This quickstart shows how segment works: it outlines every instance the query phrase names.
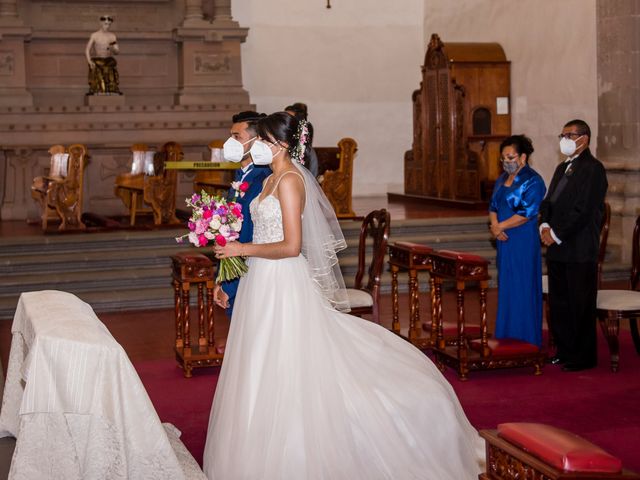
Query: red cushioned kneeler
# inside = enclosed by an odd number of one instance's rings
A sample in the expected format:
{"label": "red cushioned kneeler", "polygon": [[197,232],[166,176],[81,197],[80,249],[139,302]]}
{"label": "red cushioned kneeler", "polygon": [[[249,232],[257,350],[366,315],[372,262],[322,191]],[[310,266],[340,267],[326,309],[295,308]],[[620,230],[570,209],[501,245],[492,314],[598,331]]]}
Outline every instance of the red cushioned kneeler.
{"label": "red cushioned kneeler", "polygon": [[[488,340],[488,347],[490,348],[492,356],[508,356],[522,354],[530,354],[539,352],[540,348],[533,344],[519,340],[513,339],[497,339],[493,338]],[[480,338],[469,341],[470,348],[478,352],[482,352],[482,346]]]}
{"label": "red cushioned kneeler", "polygon": [[532,423],[506,423],[498,425],[498,436],[522,448],[555,468],[569,472],[585,472],[618,473],[623,469],[621,460],[611,455],[599,447],[580,437],[570,432],[548,425]]}

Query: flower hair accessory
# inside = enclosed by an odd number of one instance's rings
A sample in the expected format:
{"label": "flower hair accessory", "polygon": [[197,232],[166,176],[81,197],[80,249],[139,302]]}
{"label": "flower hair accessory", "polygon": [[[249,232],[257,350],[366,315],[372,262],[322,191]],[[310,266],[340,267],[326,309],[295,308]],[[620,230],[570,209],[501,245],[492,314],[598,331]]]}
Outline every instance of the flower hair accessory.
{"label": "flower hair accessory", "polygon": [[306,145],[308,138],[309,133],[308,124],[307,120],[301,120],[298,124],[297,131],[293,138],[298,141],[294,149],[291,153],[291,159],[303,165],[305,164],[304,158]]}

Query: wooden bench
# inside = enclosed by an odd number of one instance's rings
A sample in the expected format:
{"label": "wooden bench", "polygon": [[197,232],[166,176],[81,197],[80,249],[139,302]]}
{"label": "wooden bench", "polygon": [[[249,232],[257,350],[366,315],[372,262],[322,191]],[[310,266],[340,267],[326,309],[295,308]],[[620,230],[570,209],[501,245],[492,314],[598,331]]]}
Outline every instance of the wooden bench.
{"label": "wooden bench", "polygon": [[599,480],[612,479],[639,480],[640,476],[622,468],[622,462],[599,447],[572,433],[549,425],[530,423],[507,423],[499,425],[497,430],[483,430],[479,433],[486,441],[486,471],[479,476],[480,480],[530,479],[535,480]]}

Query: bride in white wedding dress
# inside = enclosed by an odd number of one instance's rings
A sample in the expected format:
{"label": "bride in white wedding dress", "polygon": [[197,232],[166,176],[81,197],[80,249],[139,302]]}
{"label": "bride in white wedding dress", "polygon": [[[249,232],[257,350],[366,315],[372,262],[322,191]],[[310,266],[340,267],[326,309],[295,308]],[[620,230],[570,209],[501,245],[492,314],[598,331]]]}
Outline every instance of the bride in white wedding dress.
{"label": "bride in white wedding dress", "polygon": [[265,182],[262,194],[250,204],[255,231],[252,244],[233,242],[215,249],[217,257],[249,256],[249,271],[240,282],[226,347],[225,357],[215,394],[204,453],[204,470],[210,480],[334,480],[419,479],[452,480],[477,479],[483,465],[484,445],[474,428],[470,425],[451,386],[424,354],[380,325],[338,311],[343,286],[334,251],[346,245],[333,214],[312,176],[296,162],[304,150],[304,125],[285,113],[275,113],[260,121],[258,128],[260,138],[251,149],[255,162],[266,163],[272,159],[273,174]]}

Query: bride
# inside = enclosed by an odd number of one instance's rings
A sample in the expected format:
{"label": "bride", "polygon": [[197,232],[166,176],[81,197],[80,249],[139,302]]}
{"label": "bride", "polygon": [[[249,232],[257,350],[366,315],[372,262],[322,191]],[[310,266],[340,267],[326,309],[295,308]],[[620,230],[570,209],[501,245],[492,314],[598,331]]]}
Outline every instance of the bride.
{"label": "bride", "polygon": [[397,479],[427,479],[448,480],[477,479],[483,465],[484,445],[474,428],[470,425],[451,386],[424,354],[380,325],[338,311],[348,306],[335,252],[346,245],[333,211],[313,177],[298,162],[304,158],[305,124],[284,112],[272,114],[258,122],[259,137],[250,150],[256,163],[271,163],[273,174],[266,179],[262,192],[250,205],[254,226],[253,243],[232,242],[214,249],[217,257],[249,256],[249,272],[240,282],[223,364],[212,407],[204,455],[204,470],[210,480]]}

